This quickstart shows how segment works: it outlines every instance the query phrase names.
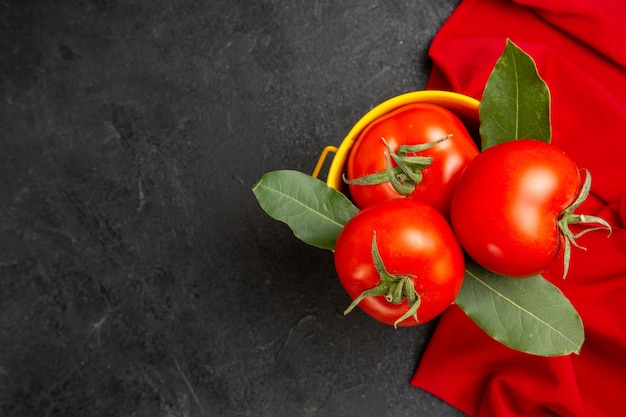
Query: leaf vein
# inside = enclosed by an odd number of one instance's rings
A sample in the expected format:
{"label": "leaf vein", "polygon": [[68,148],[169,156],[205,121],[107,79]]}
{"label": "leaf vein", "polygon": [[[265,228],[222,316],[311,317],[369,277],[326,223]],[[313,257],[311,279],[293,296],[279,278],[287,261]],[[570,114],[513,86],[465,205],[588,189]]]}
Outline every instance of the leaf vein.
{"label": "leaf vein", "polygon": [[480,279],[477,275],[468,270],[465,271],[477,281],[495,294],[511,304],[517,308],[522,312],[532,317],[549,329],[550,329],[555,333],[561,336],[565,340],[566,340],[576,347],[577,345],[576,343],[549,323],[531,312],[508,297],[501,293],[484,281]]}
{"label": "leaf vein", "polygon": [[279,195],[286,198],[291,201],[296,203],[296,204],[301,206],[310,211],[318,214],[323,218],[327,220],[331,223],[340,227],[343,227],[343,224],[326,215],[321,211],[315,211],[312,207],[305,204],[293,197],[274,188],[269,187],[262,184],[259,184],[258,186],[265,189],[278,194]]}

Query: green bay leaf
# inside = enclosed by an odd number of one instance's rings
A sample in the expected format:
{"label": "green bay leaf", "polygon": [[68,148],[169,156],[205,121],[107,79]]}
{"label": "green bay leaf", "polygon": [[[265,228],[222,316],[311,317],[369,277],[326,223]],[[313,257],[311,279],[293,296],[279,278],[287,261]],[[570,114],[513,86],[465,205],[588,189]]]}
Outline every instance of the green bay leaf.
{"label": "green bay leaf", "polygon": [[538,74],[534,60],[511,41],[507,39],[505,49],[495,65],[485,87],[479,110],[480,118],[480,130],[482,150],[503,142],[525,138],[534,139],[550,142],[551,138],[550,109],[550,95],[548,87]]}
{"label": "green bay leaf", "polygon": [[324,249],[334,249],[336,239],[346,222],[358,212],[358,208],[342,193],[330,187],[322,181],[301,172],[290,170],[280,170],[266,173],[253,185],[252,189],[262,209],[273,218],[288,224],[297,238],[310,245]]}
{"label": "green bay leaf", "polygon": [[584,340],[584,331],[581,319],[574,307],[558,288],[539,275],[528,278],[509,278],[490,272],[470,260],[466,266],[465,279],[461,290],[454,301],[471,319],[489,335],[508,347],[532,354],[544,356],[559,356],[574,353],[579,353]]}

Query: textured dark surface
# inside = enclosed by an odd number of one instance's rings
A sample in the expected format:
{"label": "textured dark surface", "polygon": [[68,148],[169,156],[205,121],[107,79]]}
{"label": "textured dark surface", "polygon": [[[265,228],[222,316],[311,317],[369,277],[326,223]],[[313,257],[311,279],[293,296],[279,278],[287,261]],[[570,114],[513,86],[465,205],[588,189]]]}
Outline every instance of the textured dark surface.
{"label": "textured dark surface", "polygon": [[120,0],[28,1],[11,0],[0,2],[0,416],[457,416],[462,415],[432,396],[408,384],[434,326],[395,330],[374,322],[358,310],[346,318],[341,313],[350,301],[335,276],[331,253],[303,245],[284,225],[269,218],[258,206],[249,187],[266,171],[285,168],[311,172],[324,145],[338,144],[354,122],[372,106],[392,95],[423,88],[428,74],[427,48],[436,32],[455,7],[456,0],[389,1],[357,0],[339,2],[282,0],[258,2],[235,0],[124,1]]}

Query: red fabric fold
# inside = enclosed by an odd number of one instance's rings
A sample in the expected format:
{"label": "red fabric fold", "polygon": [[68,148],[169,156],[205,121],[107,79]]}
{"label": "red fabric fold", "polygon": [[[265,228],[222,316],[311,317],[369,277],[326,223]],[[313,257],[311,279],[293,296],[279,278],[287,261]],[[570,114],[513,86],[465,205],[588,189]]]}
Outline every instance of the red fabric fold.
{"label": "red fabric fold", "polygon": [[515,351],[496,342],[475,325],[458,307],[452,307],[443,315],[410,383],[430,392],[473,417],[554,416],[610,417],[623,415],[626,404],[626,297],[626,33],[626,2],[622,0],[555,0],[548,2],[537,0],[463,0],[434,39],[429,52],[434,64],[427,88],[457,91],[480,99],[485,83],[508,37],[534,58],[540,74],[551,90],[553,142],[564,149],[581,168],[587,168],[592,174],[592,195],[577,212],[598,215],[611,223],[614,233],[595,232],[582,236],[578,242],[588,250],[573,249],[569,275],[563,281],[559,265],[544,275],[561,289],[577,309],[584,323],[586,339],[580,355],[551,358],[539,357]]}

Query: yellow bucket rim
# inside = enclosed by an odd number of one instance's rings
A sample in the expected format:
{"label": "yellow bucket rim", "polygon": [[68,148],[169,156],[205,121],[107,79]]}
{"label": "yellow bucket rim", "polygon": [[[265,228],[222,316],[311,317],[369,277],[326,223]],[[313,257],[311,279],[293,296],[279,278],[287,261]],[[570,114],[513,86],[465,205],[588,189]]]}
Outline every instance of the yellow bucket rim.
{"label": "yellow bucket rim", "polygon": [[343,174],[345,164],[351,148],[362,132],[369,124],[388,113],[404,105],[421,102],[426,102],[436,104],[446,108],[459,117],[470,130],[477,130],[479,123],[479,101],[471,97],[458,93],[439,90],[422,90],[402,94],[391,98],[379,104],[363,115],[351,129],[338,148],[329,168],[326,181],[327,185],[340,191],[343,186]]}

